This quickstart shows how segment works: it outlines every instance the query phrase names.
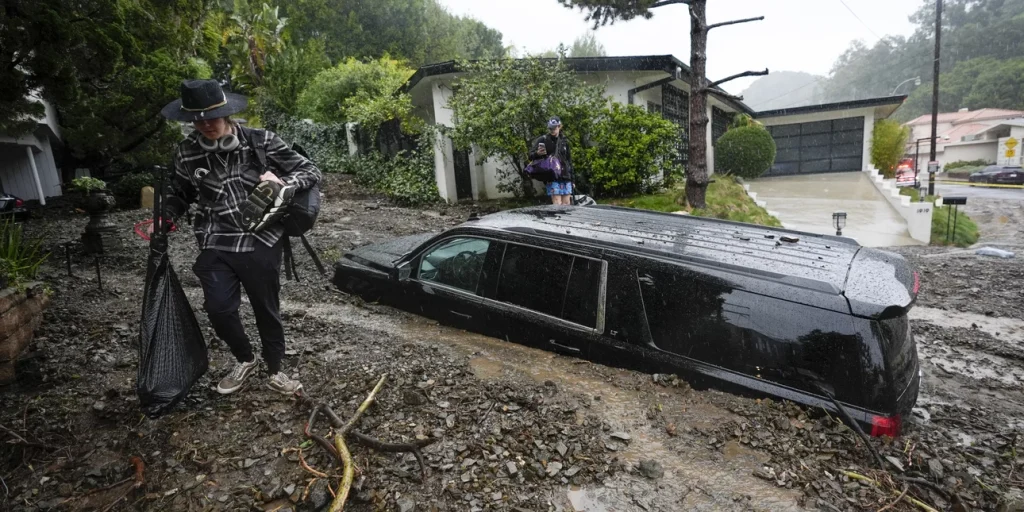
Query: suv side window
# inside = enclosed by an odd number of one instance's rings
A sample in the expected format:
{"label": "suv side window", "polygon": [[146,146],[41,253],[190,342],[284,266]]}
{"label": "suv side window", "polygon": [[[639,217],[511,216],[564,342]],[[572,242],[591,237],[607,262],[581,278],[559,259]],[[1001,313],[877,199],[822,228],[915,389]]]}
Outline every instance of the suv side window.
{"label": "suv side window", "polygon": [[710,356],[706,351],[713,351],[720,325],[725,292],[729,291],[728,287],[691,276],[687,270],[663,271],[652,269],[637,269],[643,305],[652,339],[657,347],[668,352],[705,359]]}
{"label": "suv side window", "polygon": [[480,285],[488,250],[493,243],[489,240],[473,238],[457,238],[446,242],[432,249],[421,258],[418,273],[419,280],[450,286],[476,294]]}
{"label": "suv side window", "polygon": [[592,328],[596,328],[602,278],[603,262],[580,257],[574,257],[567,288],[561,317],[565,320]]}
{"label": "suv side window", "polygon": [[509,303],[555,317],[560,315],[573,259],[571,255],[525,246],[509,244],[506,249],[501,266],[500,275],[496,296],[496,300]]}
{"label": "suv side window", "polygon": [[495,299],[554,317],[596,329],[602,281],[603,262],[539,248],[508,244],[500,269],[500,275]]}

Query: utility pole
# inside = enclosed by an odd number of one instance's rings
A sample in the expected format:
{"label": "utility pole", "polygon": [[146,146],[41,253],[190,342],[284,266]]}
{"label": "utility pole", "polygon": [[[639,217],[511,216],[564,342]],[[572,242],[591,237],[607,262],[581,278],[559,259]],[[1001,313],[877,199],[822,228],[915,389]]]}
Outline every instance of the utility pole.
{"label": "utility pole", "polygon": [[933,72],[933,86],[932,109],[930,154],[928,196],[934,196],[935,192],[935,173],[936,169],[932,169],[931,162],[936,162],[937,126],[939,87],[940,61],[940,50],[942,7],[942,0],[936,0],[936,11],[935,34]]}

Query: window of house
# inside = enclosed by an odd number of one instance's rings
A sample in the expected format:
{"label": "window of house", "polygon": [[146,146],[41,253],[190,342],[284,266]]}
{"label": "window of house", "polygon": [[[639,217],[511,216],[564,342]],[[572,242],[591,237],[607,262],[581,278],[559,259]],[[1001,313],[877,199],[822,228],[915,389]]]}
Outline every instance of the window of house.
{"label": "window of house", "polygon": [[421,281],[437,283],[476,293],[480,283],[487,254],[492,242],[484,239],[470,238],[458,238],[446,242],[431,250],[423,256],[420,263],[418,276]]}

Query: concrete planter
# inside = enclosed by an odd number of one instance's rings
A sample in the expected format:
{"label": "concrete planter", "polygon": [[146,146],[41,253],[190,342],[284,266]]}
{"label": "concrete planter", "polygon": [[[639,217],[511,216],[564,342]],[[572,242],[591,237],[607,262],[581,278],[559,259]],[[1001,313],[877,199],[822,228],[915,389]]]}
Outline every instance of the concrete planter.
{"label": "concrete planter", "polygon": [[41,324],[44,310],[49,304],[50,300],[41,283],[31,283],[22,290],[10,288],[0,290],[0,385],[9,384],[15,380],[15,360],[28,346],[33,338],[34,332]]}

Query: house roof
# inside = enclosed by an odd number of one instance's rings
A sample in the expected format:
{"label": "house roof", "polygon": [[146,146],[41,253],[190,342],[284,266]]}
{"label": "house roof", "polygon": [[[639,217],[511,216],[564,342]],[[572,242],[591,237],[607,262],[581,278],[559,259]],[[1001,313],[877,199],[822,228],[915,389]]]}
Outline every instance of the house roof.
{"label": "house roof", "polygon": [[[938,122],[945,123],[959,124],[986,120],[1019,118],[1024,116],[1024,111],[990,108],[984,108],[974,111],[969,111],[942,113],[938,113]],[[931,124],[931,114],[925,114],[907,123],[909,125]]]}
{"label": "house roof", "polygon": [[[685,76],[691,73],[691,67],[672,55],[653,55],[649,56],[600,57],[576,57],[562,59],[568,69],[577,72],[651,71],[663,71],[673,76],[678,68]],[[456,61],[448,61],[420,67],[401,88],[400,92],[408,92],[424,79],[430,77],[456,73],[460,72],[459,65]],[[755,112],[750,107],[740,101],[735,100],[730,94],[718,87],[711,89],[711,93],[742,112],[752,114]],[[540,60],[556,62],[558,58],[544,58]],[[481,62],[473,59],[470,63]]]}
{"label": "house roof", "polygon": [[902,104],[907,97],[906,95],[901,95],[897,96],[892,96],[813,105],[786,108],[774,110],[757,112],[754,117],[760,118],[823,112],[861,108],[878,107],[893,107],[889,113]]}

